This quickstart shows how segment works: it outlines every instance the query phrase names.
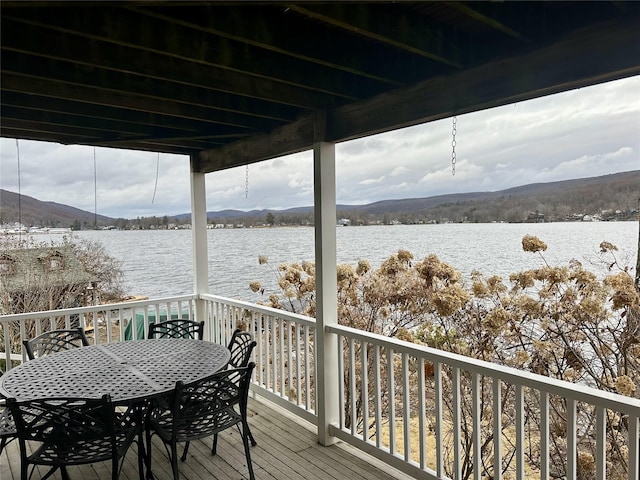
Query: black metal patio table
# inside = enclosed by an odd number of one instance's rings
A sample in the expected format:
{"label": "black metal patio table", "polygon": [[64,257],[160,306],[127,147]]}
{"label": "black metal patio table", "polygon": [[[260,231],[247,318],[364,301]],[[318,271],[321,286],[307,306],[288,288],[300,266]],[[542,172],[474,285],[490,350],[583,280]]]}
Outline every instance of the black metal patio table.
{"label": "black metal patio table", "polygon": [[[176,381],[180,380],[186,383],[203,378],[223,368],[229,360],[230,352],[226,346],[200,340],[177,338],[160,338],[87,346],[47,355],[24,363],[6,373],[0,380],[0,393],[6,397],[13,397],[20,401],[58,397],[81,398],[99,397],[108,393],[115,405],[134,405],[170,392],[175,388]],[[146,478],[153,478],[149,457],[140,437],[140,455],[146,466]]]}
{"label": "black metal patio table", "polygon": [[230,358],[230,353],[226,346],[200,340],[176,338],[165,338],[120,342],[82,347],[41,357],[24,363],[8,371],[0,380],[0,393],[5,396],[25,400],[55,397],[99,397],[109,393],[113,402],[119,404],[149,399],[173,391],[176,381],[188,382],[198,380],[223,368]]}

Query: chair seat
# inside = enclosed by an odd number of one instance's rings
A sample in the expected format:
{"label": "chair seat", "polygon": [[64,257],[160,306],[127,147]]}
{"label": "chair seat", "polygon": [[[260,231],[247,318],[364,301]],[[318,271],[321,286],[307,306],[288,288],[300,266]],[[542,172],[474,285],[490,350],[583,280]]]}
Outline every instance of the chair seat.
{"label": "chair seat", "polygon": [[[176,425],[175,438],[177,442],[184,442],[204,438],[218,433],[241,422],[242,418],[240,413],[231,406],[221,410],[217,410],[215,414],[205,415],[198,418],[193,418],[186,422],[181,422]],[[172,437],[173,421],[173,416],[171,410],[165,410],[156,414],[152,413],[148,420],[149,426],[153,428],[163,441],[170,441]]]}
{"label": "chair seat", "polygon": [[[64,443],[59,441],[43,443],[28,457],[29,463],[44,465],[58,464],[75,465],[79,465],[109,460],[112,458],[112,445],[110,436],[99,435],[94,438],[79,438],[75,440],[66,436]],[[121,434],[116,435],[116,449],[119,456],[123,456],[126,452],[133,439],[135,432],[131,435]]]}

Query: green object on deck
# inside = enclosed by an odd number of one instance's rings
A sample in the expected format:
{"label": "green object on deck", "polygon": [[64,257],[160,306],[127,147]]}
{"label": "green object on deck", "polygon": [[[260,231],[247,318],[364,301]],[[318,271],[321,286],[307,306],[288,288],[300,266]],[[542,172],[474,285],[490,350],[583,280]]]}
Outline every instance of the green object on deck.
{"label": "green object on deck", "polygon": [[[148,328],[145,323],[145,315],[141,313],[136,313],[134,321],[129,321],[125,328],[125,340],[137,340],[146,339]],[[156,313],[151,313],[147,315],[148,323],[155,323],[156,319]],[[168,319],[166,312],[165,314],[160,314],[159,320],[160,322],[165,321]],[[190,319],[188,312],[183,312],[180,318],[185,319]],[[169,319],[178,319],[179,317],[177,313],[172,313]],[[135,323],[135,337],[134,339],[132,328]]]}

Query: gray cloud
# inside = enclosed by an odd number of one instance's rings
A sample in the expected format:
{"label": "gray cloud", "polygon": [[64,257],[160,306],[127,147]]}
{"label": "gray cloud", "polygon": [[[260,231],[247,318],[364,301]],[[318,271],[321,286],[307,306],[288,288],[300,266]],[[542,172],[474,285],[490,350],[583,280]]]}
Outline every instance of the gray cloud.
{"label": "gray cloud", "polygon": [[[447,119],[336,145],[337,203],[358,204],[393,198],[422,197],[451,193],[500,190],[524,184],[579,178],[640,169],[640,76],[456,117],[456,169],[452,176],[452,119]],[[21,193],[46,201],[54,201],[93,212],[96,200],[98,213],[113,217],[164,216],[190,211],[189,176],[189,159],[183,156],[100,148],[95,149],[95,173],[93,148],[19,140]],[[283,208],[313,204],[313,152],[305,152],[257,164],[207,175],[207,210]],[[18,192],[18,156],[15,140],[2,138],[0,142],[0,188]],[[96,181],[94,197],[94,172]]]}

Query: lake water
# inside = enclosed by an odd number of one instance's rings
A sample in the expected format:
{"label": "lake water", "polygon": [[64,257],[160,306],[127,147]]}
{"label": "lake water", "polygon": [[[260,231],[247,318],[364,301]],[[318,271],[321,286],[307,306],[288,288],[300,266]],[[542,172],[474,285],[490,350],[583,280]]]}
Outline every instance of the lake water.
{"label": "lake water", "polygon": [[[514,272],[542,266],[544,261],[536,254],[523,252],[520,241],[524,235],[536,235],[549,246],[543,257],[552,265],[565,264],[574,257],[587,266],[589,258],[594,258],[603,240],[618,246],[618,257],[634,268],[638,243],[638,222],[572,222],[567,223],[515,224],[461,224],[342,227],[337,230],[337,262],[355,264],[360,258],[368,259],[374,268],[399,249],[409,250],[418,261],[432,252],[468,277],[472,270],[477,270],[488,276],[496,274],[505,277]],[[264,285],[274,281],[276,266],[283,262],[314,260],[314,230],[310,227],[231,229],[208,230],[210,293],[252,301],[259,300],[247,287],[252,280],[260,280]],[[120,261],[125,274],[126,293],[154,298],[192,293],[192,249],[191,230],[145,231],[78,231],[77,236],[101,242],[109,254]],[[269,265],[258,265],[260,254],[269,257]],[[596,272],[602,271],[594,267],[588,267]]]}

